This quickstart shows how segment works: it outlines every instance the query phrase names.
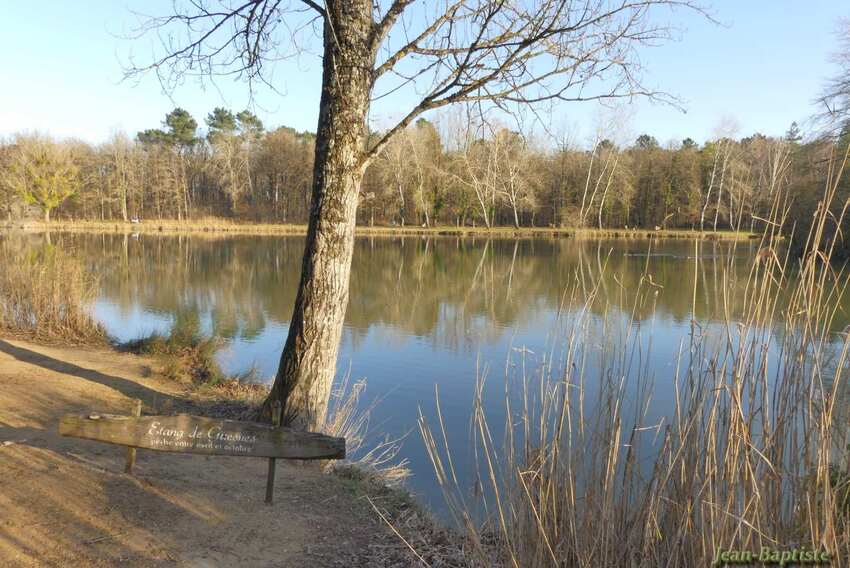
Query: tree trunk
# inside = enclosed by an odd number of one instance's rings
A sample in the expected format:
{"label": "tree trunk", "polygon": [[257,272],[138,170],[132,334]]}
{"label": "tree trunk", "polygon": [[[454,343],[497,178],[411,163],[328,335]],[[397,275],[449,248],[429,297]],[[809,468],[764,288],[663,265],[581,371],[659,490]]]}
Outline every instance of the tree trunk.
{"label": "tree trunk", "polygon": [[402,184],[399,182],[397,182],[397,187],[400,199],[400,206],[398,214],[400,219],[400,226],[403,227],[405,226],[405,202]]}
{"label": "tree trunk", "polygon": [[274,399],[283,403],[283,421],[292,427],[314,430],[322,425],[327,410],[347,303],[358,195],[365,168],[362,162],[365,145],[366,124],[371,88],[371,75],[375,54],[367,47],[371,28],[371,3],[367,0],[348,0],[339,3],[327,2],[327,13],[333,24],[333,30],[325,23],[322,91],[316,141],[310,213],[300,281],[288,334],[273,387],[262,408],[262,416],[268,419]]}
{"label": "tree trunk", "polygon": [[128,220],[127,194],[126,189],[125,187],[122,191],[121,204],[121,208],[122,220],[126,223]]}
{"label": "tree trunk", "polygon": [[50,209],[46,207],[44,209],[44,222],[49,222],[50,220]]}
{"label": "tree trunk", "polygon": [[583,225],[585,214],[585,204],[588,190],[596,151],[598,147],[598,139],[594,145],[589,164],[585,187],[583,192],[581,205],[580,212],[580,220]]}
{"label": "tree trunk", "polygon": [[700,232],[704,231],[704,222],[707,208],[709,204],[717,167],[719,154],[717,152],[720,150],[716,150],[715,153],[712,171],[706,196],[705,201],[702,208],[700,218]]}
{"label": "tree trunk", "polygon": [[718,218],[721,205],[722,192],[727,164],[730,150],[727,146],[726,150],[726,154],[724,156],[722,167],[721,174],[718,191],[718,195],[713,228],[714,232],[718,231],[717,230]]}

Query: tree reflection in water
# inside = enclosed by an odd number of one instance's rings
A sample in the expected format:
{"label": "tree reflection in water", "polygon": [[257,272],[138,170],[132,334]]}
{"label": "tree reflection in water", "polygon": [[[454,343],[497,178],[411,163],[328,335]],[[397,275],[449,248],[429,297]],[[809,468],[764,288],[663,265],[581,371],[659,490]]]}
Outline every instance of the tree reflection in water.
{"label": "tree reflection in water", "polygon": [[[358,237],[350,281],[351,291],[338,370],[368,379],[368,395],[384,399],[374,414],[374,428],[395,435],[414,429],[418,408],[432,413],[435,384],[439,386],[443,415],[453,432],[467,432],[474,380],[489,365],[491,400],[501,408],[505,361],[524,346],[537,361],[554,348],[573,311],[584,305],[587,297],[595,290],[586,338],[598,353],[610,352],[630,326],[645,327],[647,373],[663,381],[655,391],[653,414],[667,413],[663,379],[671,376],[681,339],[690,333],[692,319],[702,334],[739,315],[743,289],[756,258],[757,244],[747,241],[525,239],[521,240],[441,237]],[[116,235],[53,234],[52,243],[75,250],[100,277],[101,289],[97,313],[117,339],[129,340],[173,322],[178,315],[193,314],[206,330],[230,341],[221,356],[226,372],[240,372],[255,364],[264,378],[274,374],[290,317],[300,271],[303,239],[298,237]],[[412,485],[434,503],[440,502],[424,449],[416,436],[410,436],[403,451],[415,475]],[[21,246],[41,246],[44,236],[17,237]],[[849,322],[843,311],[832,325],[840,332]],[[501,423],[496,415],[489,423]]]}

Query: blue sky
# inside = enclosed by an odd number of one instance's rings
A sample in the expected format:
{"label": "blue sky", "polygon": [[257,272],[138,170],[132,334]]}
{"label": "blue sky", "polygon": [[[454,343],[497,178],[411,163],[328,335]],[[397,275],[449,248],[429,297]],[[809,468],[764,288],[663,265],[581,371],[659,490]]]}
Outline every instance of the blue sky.
{"label": "blue sky", "polygon": [[[716,26],[690,14],[669,17],[684,29],[680,41],[642,52],[648,83],[681,97],[687,110],[684,114],[670,107],[639,102],[630,110],[631,124],[623,126],[623,132],[652,134],[662,142],[689,136],[701,142],[710,137],[723,117],[732,117],[740,126],[739,133],[783,134],[792,120],[802,121],[815,110],[812,103],[824,80],[834,72],[828,56],[838,46],[834,33],[839,19],[850,17],[850,4],[842,1],[718,0],[706,3],[724,25]],[[29,2],[1,1],[0,40],[2,59],[0,82],[0,136],[34,129],[61,138],[74,137],[95,143],[105,140],[114,131],[123,130],[132,135],[144,128],[157,127],[166,113],[176,105],[188,109],[200,123],[214,105],[242,109],[249,103],[247,86],[224,78],[216,88],[188,83],[167,97],[153,76],[137,82],[122,82],[122,65],[131,55],[142,61],[150,52],[150,42],[123,39],[137,22],[132,10],[166,14],[171,1],[127,2],[104,0]],[[274,84],[283,95],[262,89],[256,94],[254,110],[269,126],[286,125],[301,130],[316,130],[321,66],[317,57],[305,54],[297,60],[279,63],[274,73]],[[594,104],[570,104],[559,109],[555,122],[571,125],[579,140],[590,135],[597,111]],[[383,106],[373,111],[379,125],[405,109]]]}

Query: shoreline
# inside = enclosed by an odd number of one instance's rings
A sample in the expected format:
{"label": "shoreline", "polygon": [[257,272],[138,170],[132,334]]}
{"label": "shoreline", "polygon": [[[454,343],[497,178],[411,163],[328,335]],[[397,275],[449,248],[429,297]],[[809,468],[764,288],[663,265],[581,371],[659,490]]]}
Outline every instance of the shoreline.
{"label": "shoreline", "polygon": [[[278,460],[278,485],[273,506],[262,503],[268,460],[239,457],[207,457],[138,449],[135,476],[124,473],[125,447],[58,435],[57,425],[62,415],[95,412],[128,415],[136,399],[143,402],[143,415],[192,414],[231,419],[241,405],[222,393],[200,390],[160,377],[154,357],[125,353],[106,346],[92,347],[39,343],[2,334],[0,338],[0,480],[7,520],[0,548],[0,564],[27,566],[62,565],[94,568],[121,563],[131,566],[188,565],[230,565],[235,558],[246,560],[248,565],[366,565],[385,566],[412,565],[416,560],[393,530],[401,529],[408,539],[420,543],[419,553],[429,556],[439,550],[437,543],[455,539],[403,488],[389,488],[343,464],[339,471],[328,473],[287,460]],[[26,476],[26,484],[14,482]]]}
{"label": "shoreline", "polygon": [[[552,227],[495,227],[491,228],[443,226],[428,227],[408,226],[364,226],[358,225],[355,230],[356,236],[399,237],[425,237],[505,238],[632,239],[636,240],[659,239],[736,240],[752,240],[760,238],[761,234],[744,231],[699,231],[687,229],[658,229],[613,228],[607,229]],[[173,235],[220,234],[268,236],[278,235],[295,236],[306,236],[307,226],[298,224],[241,223],[215,217],[188,221],[166,220],[134,223],[117,221],[19,221],[0,224],[0,229],[31,233],[54,232],[132,234],[148,233]]]}

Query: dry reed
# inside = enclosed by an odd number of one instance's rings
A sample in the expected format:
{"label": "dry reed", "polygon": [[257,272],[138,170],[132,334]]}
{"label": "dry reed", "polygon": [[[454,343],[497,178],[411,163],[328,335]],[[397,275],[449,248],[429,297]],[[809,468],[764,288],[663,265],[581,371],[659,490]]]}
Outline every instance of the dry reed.
{"label": "dry reed", "polygon": [[[806,254],[798,261],[782,253],[780,230],[790,203],[777,193],[760,254],[742,281],[728,268],[722,284],[722,321],[711,325],[692,321],[682,338],[670,377],[653,375],[647,363],[652,354],[651,318],[642,317],[652,306],[658,287],[647,272],[639,290],[618,290],[632,310],[625,315],[608,309],[599,282],[589,291],[577,285],[564,296],[561,341],[533,361],[524,351],[507,365],[506,424],[489,424],[483,398],[485,375],[479,376],[471,419],[479,495],[471,497],[457,473],[442,418],[433,429],[422,417],[419,426],[450,510],[473,546],[473,558],[481,565],[491,565],[493,552],[505,566],[707,566],[721,550],[753,551],[806,549],[827,552],[836,567],[850,563],[850,473],[848,469],[848,397],[845,383],[850,335],[832,332],[848,274],[830,264],[834,242],[824,242],[825,225],[842,219],[848,205],[833,203],[847,155],[834,166],[816,222],[806,240]],[[654,412],[656,390],[672,401],[672,411]]]}
{"label": "dry reed", "polygon": [[346,438],[346,451],[349,458],[341,461],[328,461],[323,464],[325,471],[333,471],[340,475],[355,478],[368,478],[389,487],[399,487],[410,474],[406,460],[397,458],[403,439],[388,437],[380,438],[370,434],[369,429],[371,413],[380,400],[376,400],[365,406],[360,401],[366,386],[366,380],[361,380],[351,383],[349,370],[343,377],[336,389],[332,390],[329,408],[320,430],[325,434]]}
{"label": "dry reed", "polygon": [[22,247],[0,234],[0,331],[8,335],[41,341],[80,344],[101,344],[106,342],[105,332],[93,319],[89,311],[97,290],[97,277],[85,269],[80,261],[70,252],[60,247],[48,243],[36,248]]}

